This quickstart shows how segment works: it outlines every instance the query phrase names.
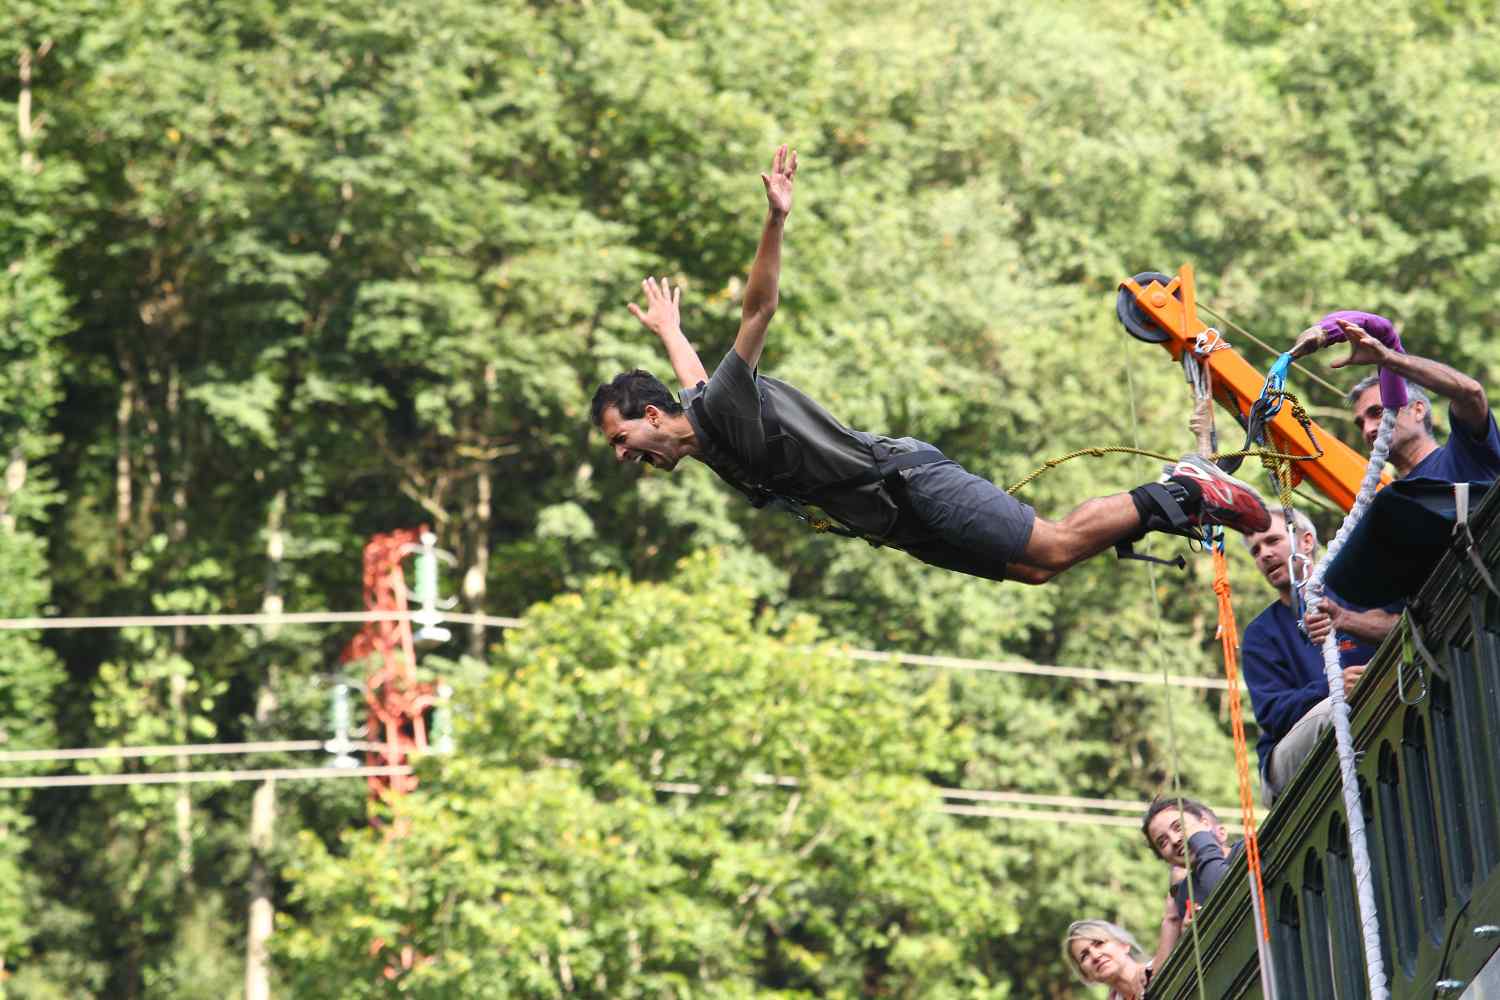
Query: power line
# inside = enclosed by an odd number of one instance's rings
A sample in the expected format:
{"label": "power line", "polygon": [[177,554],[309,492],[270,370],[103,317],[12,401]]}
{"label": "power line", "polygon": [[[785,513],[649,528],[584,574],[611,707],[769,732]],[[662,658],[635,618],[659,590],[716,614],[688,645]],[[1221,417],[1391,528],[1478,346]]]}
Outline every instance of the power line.
{"label": "power line", "polygon": [[337,768],[321,766],[304,768],[284,768],[87,775],[59,775],[15,778],[0,778],[0,790],[96,786],[145,785],[216,782],[230,782],[392,776],[412,774],[410,766],[385,766]]}
{"label": "power line", "polygon": [[[354,741],[341,745],[319,739],[233,743],[80,748],[0,752],[0,764],[42,761],[249,754],[254,753],[324,751],[328,753],[384,750],[385,744],[368,741]],[[933,786],[942,798],[973,802],[1092,810],[1096,812],[1066,814],[1095,816],[1111,812],[1137,813],[1144,807],[1140,801]],[[224,776],[266,773],[262,770],[138,773],[119,775],[57,775],[18,779],[0,779],[0,788],[26,787],[30,788],[109,784],[160,784],[191,780],[257,780]],[[1037,809],[1009,810],[988,805],[961,805],[946,801],[940,809],[951,814],[1011,818],[1023,811],[1027,819],[1038,815]],[[724,796],[733,792],[730,786],[722,784],[709,789],[696,782],[656,782],[652,788],[663,793],[689,795],[709,793]],[[797,789],[802,783],[793,777],[754,772],[746,777],[751,785]],[[333,776],[344,776],[357,769],[324,768],[274,769],[308,777],[312,771],[334,771]],[[1105,816],[1110,825],[1136,826],[1136,819]],[[548,760],[550,767],[576,768],[575,760]],[[1229,816],[1232,810],[1217,806],[1214,812]],[[207,775],[202,778],[181,779],[181,775]],[[26,781],[25,785],[12,785],[7,781]]]}
{"label": "power line", "polygon": [[[412,620],[414,612],[365,612],[315,612],[59,617],[43,617],[0,619],[0,631],[193,626],[211,627],[230,626],[357,623]],[[994,673],[1087,680],[1105,683],[1160,684],[1164,678],[1151,673],[1038,664],[1015,660],[996,660],[847,648],[836,649],[834,653],[854,660]],[[527,627],[523,619],[477,614],[443,612],[439,616],[442,621],[491,628],[521,629]],[[1167,681],[1174,686],[1206,690],[1227,690],[1227,682],[1219,678],[1172,674]]]}
{"label": "power line", "polygon": [[[1200,311],[1207,312],[1211,317],[1228,326],[1237,333],[1242,335],[1274,357],[1280,357],[1281,352],[1201,301],[1197,301],[1197,306]],[[1293,362],[1293,366],[1312,381],[1342,398],[1346,391],[1333,384],[1299,362]]]}
{"label": "power line", "polygon": [[[316,767],[145,773],[105,775],[67,775],[20,778],[0,778],[0,790],[73,787],[281,781],[408,775],[414,770],[406,765],[344,768]],[[967,817],[1045,822],[1055,825],[1087,825],[1134,829],[1139,821],[1127,817],[1093,813],[1024,809],[1006,809],[987,806],[966,806],[945,803],[934,808],[936,812]],[[678,783],[658,783],[656,790],[671,794],[698,795],[700,786]],[[1234,833],[1238,828],[1225,824]]]}
{"label": "power line", "polygon": [[[412,620],[421,612],[376,611],[346,612],[304,612],[224,614],[220,613],[117,616],[43,617],[0,619],[0,631],[194,626],[211,627],[226,626],[360,623]],[[441,621],[486,627],[509,628],[525,627],[521,619],[476,614],[440,612]]]}
{"label": "power line", "polygon": [[[889,662],[913,666],[931,666],[950,669],[1088,680],[1109,683],[1161,684],[1162,676],[1142,672],[1107,670],[1038,664],[1021,661],[1003,661],[947,656],[851,649],[838,651],[850,659],[879,662]],[[1171,685],[1199,689],[1228,690],[1228,683],[1224,679],[1172,674],[1168,679]]]}
{"label": "power line", "polygon": [[1009,809],[981,806],[970,806],[946,804],[938,807],[938,811],[951,815],[986,818],[1015,819],[1052,822],[1064,825],[1089,825],[1134,828],[1138,827],[1138,821],[1127,817],[1102,814],[1051,811],[1047,810]]}
{"label": "power line", "polygon": [[365,741],[351,741],[340,744],[335,741],[311,740],[285,740],[232,743],[42,749],[0,752],[0,764],[39,761],[54,761],[186,756],[227,755],[322,750],[332,753],[355,751],[377,751],[385,748],[387,744]]}
{"label": "power line", "polygon": [[[1142,813],[1148,804],[1131,800],[1106,799],[1070,796],[946,788],[938,788],[945,798],[990,802],[1072,807],[1109,811]],[[1234,815],[1238,810],[1238,805],[1233,808],[1209,806],[1216,815]]]}

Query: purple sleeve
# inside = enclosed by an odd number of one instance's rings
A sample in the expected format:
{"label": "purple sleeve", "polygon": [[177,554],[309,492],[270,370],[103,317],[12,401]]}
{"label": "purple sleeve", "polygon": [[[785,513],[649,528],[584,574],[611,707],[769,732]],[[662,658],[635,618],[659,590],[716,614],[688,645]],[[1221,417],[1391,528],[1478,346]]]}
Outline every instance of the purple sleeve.
{"label": "purple sleeve", "polygon": [[1194,896],[1201,906],[1229,870],[1229,863],[1214,833],[1201,831],[1190,838],[1188,844],[1192,862]]}
{"label": "purple sleeve", "polygon": [[[1354,310],[1342,310],[1329,313],[1319,321],[1318,325],[1329,335],[1329,343],[1341,342],[1347,338],[1338,324],[1339,319],[1359,326],[1386,347],[1404,353],[1399,337],[1391,321],[1377,314]],[[1382,367],[1379,372],[1382,405],[1388,408],[1397,409],[1406,405],[1408,401],[1404,378]]]}

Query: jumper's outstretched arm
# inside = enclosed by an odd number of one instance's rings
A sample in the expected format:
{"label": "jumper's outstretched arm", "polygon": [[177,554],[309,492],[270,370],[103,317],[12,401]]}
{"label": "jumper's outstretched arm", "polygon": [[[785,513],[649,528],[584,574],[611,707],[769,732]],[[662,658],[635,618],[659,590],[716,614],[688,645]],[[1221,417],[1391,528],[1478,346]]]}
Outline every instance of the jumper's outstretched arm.
{"label": "jumper's outstretched arm", "polygon": [[648,277],[641,282],[648,306],[644,311],[633,302],[628,304],[628,309],[640,322],[658,336],[666,350],[670,361],[680,383],[685,388],[707,381],[708,375],[698,355],[681,330],[680,317],[681,286],[671,287],[667,279]]}
{"label": "jumper's outstretched arm", "polygon": [[774,155],[770,173],[761,175],[768,202],[768,213],[748,279],[742,306],[742,318],[733,348],[751,369],[757,368],[763,350],[767,329],[778,305],[782,242],[786,218],[791,210],[793,184],[797,167],[797,154],[783,144]]}

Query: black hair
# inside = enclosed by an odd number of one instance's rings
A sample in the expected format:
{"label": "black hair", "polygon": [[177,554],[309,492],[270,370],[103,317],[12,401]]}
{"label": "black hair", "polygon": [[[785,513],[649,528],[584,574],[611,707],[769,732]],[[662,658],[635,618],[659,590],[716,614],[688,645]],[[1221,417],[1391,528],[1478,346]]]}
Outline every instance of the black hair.
{"label": "black hair", "polygon": [[601,427],[604,410],[614,406],[622,419],[637,419],[643,416],[646,405],[653,405],[669,415],[683,412],[683,408],[665,384],[647,371],[636,369],[618,375],[608,383],[601,384],[596,390],[591,405],[590,418],[595,427]]}
{"label": "black hair", "polygon": [[1160,853],[1150,837],[1149,827],[1153,819],[1162,812],[1170,810],[1177,811],[1180,803],[1182,812],[1193,816],[1209,824],[1218,825],[1219,819],[1210,807],[1194,799],[1171,796],[1157,796],[1149,805],[1142,819],[1141,830],[1153,854],[1160,857]]}

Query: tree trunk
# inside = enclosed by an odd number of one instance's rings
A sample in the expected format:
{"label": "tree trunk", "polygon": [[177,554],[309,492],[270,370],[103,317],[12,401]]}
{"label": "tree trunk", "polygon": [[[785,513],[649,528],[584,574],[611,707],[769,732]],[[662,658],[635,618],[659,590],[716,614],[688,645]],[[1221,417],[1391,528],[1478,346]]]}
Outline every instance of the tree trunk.
{"label": "tree trunk", "polygon": [[[17,124],[21,150],[20,164],[23,171],[39,170],[31,149],[34,136],[34,124],[32,116],[32,91],[31,87],[33,54],[30,48],[23,48],[19,55],[18,80],[20,85],[17,103]],[[5,471],[4,493],[0,493],[0,529],[8,534],[14,533],[16,525],[15,517],[10,511],[10,501],[24,486],[27,477],[28,465],[25,456],[19,447],[14,447]],[[45,43],[37,58],[44,56],[50,43]],[[0,972],[4,963],[0,962]]]}
{"label": "tree trunk", "polygon": [[[127,360],[116,413],[116,441],[115,486],[116,497],[115,572],[118,578],[126,574],[126,554],[132,516],[133,495],[132,491],[133,475],[130,434],[130,423],[135,404],[135,381]],[[122,361],[126,361],[122,346],[120,350]]]}
{"label": "tree trunk", "polygon": [[275,814],[275,781],[267,780],[258,787],[254,795],[249,835],[252,854],[252,862],[249,882],[250,898],[246,955],[245,1000],[270,1000],[269,950],[268,943],[273,930],[274,908],[271,896],[271,880],[266,860],[272,848]]}
{"label": "tree trunk", "polygon": [[[482,462],[476,480],[476,498],[473,516],[469,519],[471,536],[470,548],[471,562],[463,578],[463,595],[471,611],[478,614],[485,613],[490,552],[489,531],[492,512],[492,485],[487,464]],[[485,651],[487,627],[476,623],[470,628],[469,651],[474,657],[482,659]]]}
{"label": "tree trunk", "polygon": [[[169,369],[166,402],[166,414],[171,436],[172,487],[171,494],[173,512],[168,534],[169,542],[174,551],[173,565],[180,560],[180,550],[187,536],[186,509],[187,505],[186,466],[180,410],[180,373],[174,363]],[[185,883],[192,875],[192,805],[190,785],[180,783],[177,787],[175,806],[179,869]],[[171,681],[171,708],[179,729],[179,740],[185,743],[190,732],[186,699],[188,678],[180,673],[173,673]],[[186,628],[178,625],[174,630],[173,650],[177,657],[186,658]],[[177,769],[185,771],[189,768],[189,760],[184,754],[176,758]]]}
{"label": "tree trunk", "polygon": [[[192,873],[192,804],[188,784],[177,784],[174,807],[176,833],[178,841],[177,866],[184,883],[180,891],[187,892],[187,883]],[[183,742],[188,734],[186,707],[187,678],[175,671],[170,678],[170,710],[175,723],[176,738]],[[174,650],[180,651],[185,642],[185,629],[179,625],[174,631]],[[178,754],[174,759],[178,771],[187,771],[191,763],[186,755]]]}
{"label": "tree trunk", "polygon": [[[493,485],[488,461],[481,459],[477,464],[474,512],[469,521],[470,540],[469,544],[470,564],[465,572],[462,584],[463,595],[471,612],[482,614],[486,611],[487,579],[489,569],[491,520],[493,513],[492,495]],[[479,439],[484,440],[484,429],[488,424],[493,393],[498,377],[495,364],[487,364],[483,373],[481,405],[478,420],[480,427]],[[469,651],[472,656],[483,660],[486,644],[487,627],[476,624],[470,630]]]}
{"label": "tree trunk", "polygon": [[28,472],[28,464],[22,450],[18,447],[13,449],[11,458],[5,469],[4,482],[4,491],[0,493],[0,530],[12,535],[16,527],[16,519],[9,509],[11,499],[24,488]]}
{"label": "tree trunk", "polygon": [[[244,1000],[270,1000],[270,968],[268,943],[274,927],[274,902],[272,896],[272,878],[268,859],[273,841],[276,802],[274,782],[268,780],[257,789],[253,801],[250,830],[251,862],[249,876],[249,902]],[[267,514],[266,541],[267,566],[266,586],[262,610],[274,614],[282,612],[284,602],[280,592],[281,562],[284,551],[283,525],[287,498],[283,488],[275,494]],[[258,692],[255,711],[257,735],[270,720],[276,708],[277,671],[273,665],[267,672],[267,679]],[[280,630],[274,624],[266,627],[268,638]]]}

